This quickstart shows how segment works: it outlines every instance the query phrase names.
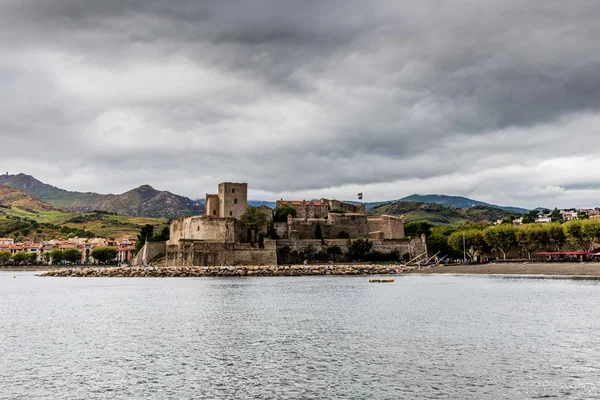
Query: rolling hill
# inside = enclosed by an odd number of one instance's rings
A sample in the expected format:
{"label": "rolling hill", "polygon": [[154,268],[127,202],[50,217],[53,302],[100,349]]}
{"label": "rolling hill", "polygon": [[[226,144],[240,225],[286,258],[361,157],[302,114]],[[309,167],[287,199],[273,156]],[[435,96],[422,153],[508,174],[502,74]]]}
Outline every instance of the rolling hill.
{"label": "rolling hill", "polygon": [[180,196],[167,191],[159,191],[146,184],[122,194],[102,194],[87,192],[71,192],[42,182],[29,175],[20,173],[16,175],[0,175],[0,184],[21,190],[56,207],[67,211],[82,212],[90,212],[94,210],[99,210],[122,215],[133,216],[163,218],[171,218],[190,215],[203,214],[205,207],[186,197]]}
{"label": "rolling hill", "polygon": [[405,202],[431,203],[462,209],[467,209],[475,207],[487,207],[501,209],[508,212],[522,214],[530,210],[524,209],[523,208],[502,206],[495,205],[483,202],[460,196],[454,196],[434,194],[426,195],[413,194],[396,201]]}
{"label": "rolling hill", "polygon": [[34,211],[43,210],[49,211],[50,210],[55,210],[56,208],[50,204],[42,201],[21,190],[13,188],[8,186],[0,185],[0,209],[8,209],[15,207],[25,210],[30,210]]}
{"label": "rolling hill", "polygon": [[148,224],[156,226],[157,231],[168,224],[168,218],[155,218],[115,215],[100,211],[88,213],[78,213],[61,210],[18,189],[0,185],[0,237],[8,236],[19,240],[37,240],[64,239],[75,236],[86,237],[94,236],[110,238],[125,236],[135,237],[143,225]]}
{"label": "rolling hill", "polygon": [[441,205],[433,203],[429,203],[402,201],[391,202],[371,209],[367,213],[374,216],[383,214],[396,215],[404,215],[405,222],[422,221],[428,221],[435,224],[449,224],[454,225],[463,224],[469,222],[473,223],[478,222],[494,222],[509,216],[513,213],[497,208],[486,206],[476,206],[469,208],[458,208]]}

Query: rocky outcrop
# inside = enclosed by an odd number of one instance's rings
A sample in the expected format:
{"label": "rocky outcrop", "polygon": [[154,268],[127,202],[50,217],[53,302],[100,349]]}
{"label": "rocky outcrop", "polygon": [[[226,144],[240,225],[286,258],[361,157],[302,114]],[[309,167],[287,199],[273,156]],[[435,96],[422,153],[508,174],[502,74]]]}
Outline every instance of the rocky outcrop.
{"label": "rocky outcrop", "polygon": [[295,276],[318,275],[361,275],[398,274],[415,271],[418,267],[398,265],[292,265],[290,266],[226,266],[170,267],[107,267],[103,268],[95,267],[63,268],[50,271],[40,275],[50,277],[209,277],[238,276]]}

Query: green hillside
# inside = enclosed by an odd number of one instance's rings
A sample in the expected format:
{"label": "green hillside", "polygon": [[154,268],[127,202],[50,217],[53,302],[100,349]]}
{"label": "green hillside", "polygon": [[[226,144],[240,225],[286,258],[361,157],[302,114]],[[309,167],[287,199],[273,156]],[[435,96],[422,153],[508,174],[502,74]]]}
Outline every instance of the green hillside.
{"label": "green hillside", "polygon": [[143,225],[148,224],[157,226],[156,231],[168,225],[168,219],[162,218],[136,217],[113,215],[99,212],[85,213],[76,213],[57,210],[25,210],[15,207],[0,207],[0,237],[9,237],[19,241],[30,240],[38,240],[65,239],[76,236],[83,237],[96,237],[115,238],[125,236],[135,237]]}
{"label": "green hillside", "polygon": [[368,214],[374,216],[383,214],[396,215],[404,215],[405,222],[422,221],[428,221],[435,224],[442,225],[460,225],[468,222],[472,223],[479,222],[495,222],[496,220],[505,218],[514,214],[497,208],[484,206],[477,206],[466,209],[457,208],[431,203],[410,202],[398,201],[399,202],[388,203],[374,208],[368,211]]}

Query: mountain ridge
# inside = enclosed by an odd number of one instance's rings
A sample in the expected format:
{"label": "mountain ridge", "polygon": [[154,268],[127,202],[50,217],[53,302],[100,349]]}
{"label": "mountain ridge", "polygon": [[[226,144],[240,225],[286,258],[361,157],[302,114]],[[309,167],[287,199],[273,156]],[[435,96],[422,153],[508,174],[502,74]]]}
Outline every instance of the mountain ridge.
{"label": "mountain ridge", "polygon": [[57,210],[54,206],[46,202],[40,200],[21,190],[4,185],[0,185],[0,208],[10,208],[15,207],[26,210],[34,210],[32,211],[43,210],[48,211]]}
{"label": "mountain ridge", "polygon": [[88,212],[96,210],[109,212],[127,216],[169,218],[202,214],[206,208],[186,197],[174,194],[167,191],[160,191],[147,184],[143,185],[121,194],[101,194],[90,192],[72,192],[41,182],[32,176],[21,173],[16,175],[0,175],[0,184],[21,190],[38,199],[48,203],[57,208],[75,212]]}

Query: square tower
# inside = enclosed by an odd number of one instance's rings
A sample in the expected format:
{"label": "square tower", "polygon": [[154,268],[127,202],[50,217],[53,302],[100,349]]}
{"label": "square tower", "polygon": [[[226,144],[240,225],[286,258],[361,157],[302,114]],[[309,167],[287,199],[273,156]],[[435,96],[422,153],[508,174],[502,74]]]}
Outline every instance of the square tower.
{"label": "square tower", "polygon": [[218,194],[219,202],[219,216],[223,218],[234,218],[239,219],[248,207],[247,192],[247,183],[237,183],[225,182],[219,184],[219,190]]}

